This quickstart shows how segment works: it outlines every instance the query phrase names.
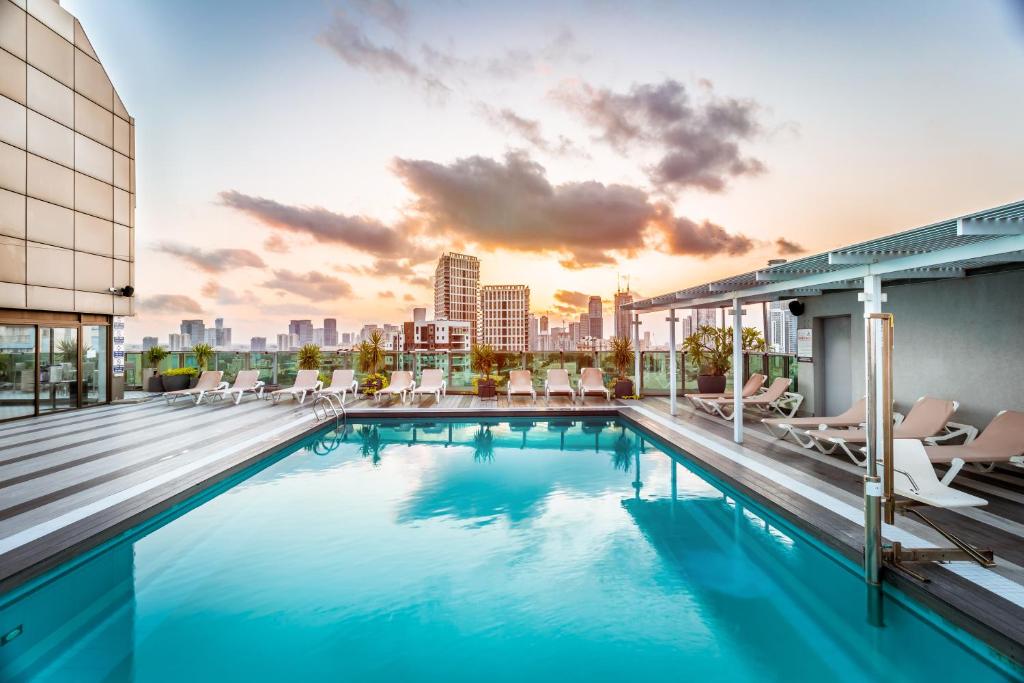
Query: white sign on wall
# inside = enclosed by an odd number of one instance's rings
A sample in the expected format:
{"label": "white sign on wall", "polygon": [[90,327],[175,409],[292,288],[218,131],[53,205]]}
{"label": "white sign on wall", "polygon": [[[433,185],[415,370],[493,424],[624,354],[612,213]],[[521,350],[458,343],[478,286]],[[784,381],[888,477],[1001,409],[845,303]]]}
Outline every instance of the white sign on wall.
{"label": "white sign on wall", "polygon": [[797,329],[797,360],[804,362],[811,362],[813,357],[813,340],[812,329]]}
{"label": "white sign on wall", "polygon": [[112,372],[113,376],[120,377],[124,376],[125,366],[125,317],[116,315],[113,319],[112,330]]}

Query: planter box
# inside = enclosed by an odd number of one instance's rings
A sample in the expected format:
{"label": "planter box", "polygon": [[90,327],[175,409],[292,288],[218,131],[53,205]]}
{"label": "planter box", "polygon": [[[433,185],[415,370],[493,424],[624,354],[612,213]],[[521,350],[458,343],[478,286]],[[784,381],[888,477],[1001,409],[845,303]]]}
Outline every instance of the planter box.
{"label": "planter box", "polygon": [[159,377],[161,378],[163,391],[176,391],[189,388],[191,382],[194,378],[188,375],[182,375],[166,376],[167,375]]}
{"label": "planter box", "polygon": [[614,398],[619,399],[634,395],[634,385],[632,380],[628,379],[621,379],[616,381],[613,390],[613,394]]}
{"label": "planter box", "polygon": [[478,395],[481,400],[497,399],[496,384],[495,380],[479,381],[478,384]]}
{"label": "planter box", "polygon": [[163,390],[162,378],[152,370],[150,370],[151,374],[143,380],[143,389],[148,392],[162,392]]}
{"label": "planter box", "polygon": [[723,375],[699,375],[697,378],[698,393],[721,393],[725,392],[727,382],[727,378]]}

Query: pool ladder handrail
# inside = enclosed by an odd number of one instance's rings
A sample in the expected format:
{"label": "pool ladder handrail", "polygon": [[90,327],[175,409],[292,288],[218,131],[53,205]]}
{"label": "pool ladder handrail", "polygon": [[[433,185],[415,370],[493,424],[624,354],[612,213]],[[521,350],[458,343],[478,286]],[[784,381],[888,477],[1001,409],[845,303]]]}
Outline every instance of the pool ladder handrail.
{"label": "pool ladder handrail", "polygon": [[[341,425],[342,420],[347,425],[347,412],[343,401],[338,395],[319,393],[313,401],[312,408],[315,419],[319,422],[323,422],[328,420],[333,413],[337,427]],[[323,410],[323,418],[318,410],[318,406]]]}

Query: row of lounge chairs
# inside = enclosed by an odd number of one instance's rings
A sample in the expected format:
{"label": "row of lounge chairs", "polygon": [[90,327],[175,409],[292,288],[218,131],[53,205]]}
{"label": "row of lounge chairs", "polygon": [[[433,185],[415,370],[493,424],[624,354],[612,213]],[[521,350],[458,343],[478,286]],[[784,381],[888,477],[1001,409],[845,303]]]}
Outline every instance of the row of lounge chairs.
{"label": "row of lounge chairs", "polygon": [[[787,417],[795,415],[803,401],[803,395],[788,391],[792,379],[784,377],[776,378],[767,388],[763,388],[767,377],[759,373],[753,373],[741,389],[742,406],[744,410],[752,410],[767,414],[773,413]],[[686,397],[694,406],[727,420],[734,419],[735,402],[733,394],[728,392],[713,394],[687,394]]]}

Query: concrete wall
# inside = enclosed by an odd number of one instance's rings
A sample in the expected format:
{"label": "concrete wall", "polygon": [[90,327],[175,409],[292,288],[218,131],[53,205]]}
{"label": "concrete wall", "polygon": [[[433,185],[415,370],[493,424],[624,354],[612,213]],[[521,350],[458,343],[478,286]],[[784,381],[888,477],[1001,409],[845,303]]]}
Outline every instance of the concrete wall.
{"label": "concrete wall", "polygon": [[[882,309],[895,314],[894,393],[898,410],[905,412],[919,396],[928,395],[960,401],[960,408],[954,420],[983,428],[1000,409],[1024,410],[1024,269],[952,280],[928,281],[883,288],[889,299]],[[857,301],[857,292],[849,291],[803,300],[807,307],[797,326],[814,329],[814,362],[799,364],[799,386],[806,399],[802,410],[815,415],[815,405],[822,405],[823,359],[821,320],[828,316],[851,315],[851,361],[853,365],[853,399],[865,394],[863,304]]]}

